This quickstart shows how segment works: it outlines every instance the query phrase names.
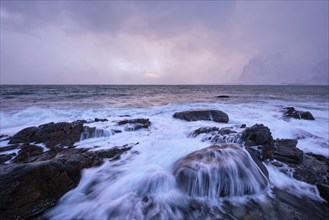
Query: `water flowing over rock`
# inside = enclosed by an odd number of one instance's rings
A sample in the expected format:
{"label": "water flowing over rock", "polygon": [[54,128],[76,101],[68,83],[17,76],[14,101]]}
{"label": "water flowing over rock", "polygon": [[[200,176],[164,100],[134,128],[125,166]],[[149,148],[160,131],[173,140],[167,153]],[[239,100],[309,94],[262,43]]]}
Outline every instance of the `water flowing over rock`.
{"label": "water flowing over rock", "polygon": [[125,130],[126,131],[133,131],[138,130],[143,128],[147,129],[151,125],[151,121],[150,123],[149,119],[137,118],[139,119],[128,119],[122,120],[117,123],[119,125],[126,125]]}
{"label": "water flowing over rock", "polygon": [[176,162],[173,169],[173,172],[180,188],[189,195],[193,197],[202,197],[213,198],[233,196],[239,196],[262,193],[268,187],[268,180],[255,163],[247,151],[237,144],[221,144],[219,145],[214,145],[191,153]]}
{"label": "water flowing over rock", "polygon": [[308,111],[299,111],[294,109],[296,108],[291,107],[288,107],[284,108],[284,110],[283,117],[286,118],[305,119],[303,120],[315,120],[313,115]]}
{"label": "water flowing over rock", "polygon": [[187,121],[193,121],[204,120],[213,121],[217,122],[228,123],[229,119],[229,116],[224,112],[217,110],[190,110],[192,111],[187,111],[177,112],[172,116],[175,118]]}
{"label": "water flowing over rock", "polygon": [[126,151],[131,149],[132,146],[127,145],[120,148],[115,148],[108,150],[91,152],[86,149],[75,149],[71,148],[61,150],[57,152],[51,150],[46,152],[41,155],[32,157],[22,163],[15,163],[0,166],[0,219],[25,219],[41,213],[55,204],[59,198],[63,196],[68,191],[76,187],[80,179],[80,171],[84,168],[101,165],[103,158],[117,158]]}

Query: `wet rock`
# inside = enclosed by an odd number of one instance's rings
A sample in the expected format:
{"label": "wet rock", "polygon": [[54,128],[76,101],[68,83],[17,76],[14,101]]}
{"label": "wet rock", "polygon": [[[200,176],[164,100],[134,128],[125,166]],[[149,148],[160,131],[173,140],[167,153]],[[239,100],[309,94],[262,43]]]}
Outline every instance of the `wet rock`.
{"label": "wet rock", "polygon": [[303,159],[303,151],[296,147],[298,141],[293,139],[277,139],[275,142],[274,147],[275,145],[275,149],[272,155],[272,159],[274,159],[287,163],[291,163],[298,164],[302,163]]}
{"label": "wet rock", "polygon": [[38,146],[26,144],[23,144],[20,148],[19,153],[18,151],[18,156],[13,159],[13,162],[22,162],[27,160],[31,157],[37,156],[42,154],[43,152],[43,148]]}
{"label": "wet rock", "polygon": [[318,184],[316,185],[318,190],[319,190],[320,196],[327,201],[327,204],[329,204],[329,185],[323,184]]}
{"label": "wet rock", "polygon": [[0,147],[0,152],[4,152],[16,149],[20,146],[17,145],[10,145],[12,146]]}
{"label": "wet rock", "polygon": [[139,119],[128,119],[122,120],[117,123],[119,125],[126,125],[125,130],[128,131],[133,131],[145,128],[146,129],[151,125],[151,121],[150,123],[149,119],[137,118]]}
{"label": "wet rock", "polygon": [[289,164],[290,167],[294,168],[295,172],[293,173],[293,177],[298,180],[306,182],[312,184],[325,184],[329,185],[329,159],[319,155],[316,155],[307,153],[303,155],[303,162],[300,164]]}
{"label": "wet rock", "polygon": [[47,124],[41,125],[38,127],[32,127],[26,128],[20,131],[13,136],[10,140],[9,144],[24,143],[44,143],[48,148],[52,148],[60,146],[69,146],[80,140],[80,137],[83,131],[83,124],[80,120],[72,123],[64,122],[54,123],[52,122]]}
{"label": "wet rock", "polygon": [[105,122],[109,120],[107,119],[105,119],[95,118],[95,120],[93,121],[98,122]]}
{"label": "wet rock", "polygon": [[202,141],[209,141],[214,144],[221,143],[241,143],[240,136],[241,136],[237,131],[233,130],[233,127],[225,127],[221,128],[213,127],[202,127],[198,129],[197,129],[188,135],[190,137],[195,137],[201,134],[206,134],[202,139]]}
{"label": "wet rock", "polygon": [[262,191],[267,187],[268,183],[267,179],[243,148],[236,144],[222,144],[218,145],[214,145],[191,153],[179,160],[175,164],[173,170],[177,183],[182,190],[193,197],[204,197],[213,198],[229,196],[239,196],[258,193]]}
{"label": "wet rock", "polygon": [[292,107],[288,107],[284,108],[284,110],[283,117],[286,118],[305,119],[303,120],[315,120],[312,114],[308,111],[305,112],[303,111],[294,110],[296,109]]}
{"label": "wet rock", "polygon": [[195,130],[190,134],[189,133],[189,137],[196,137],[201,134],[215,133],[213,132],[218,131],[221,129],[217,127],[202,127],[200,128],[199,128]]}
{"label": "wet rock", "polygon": [[246,149],[252,158],[253,160],[260,169],[264,175],[268,178],[269,178],[269,174],[268,171],[261,161],[259,160],[255,153],[251,150],[249,150],[251,149],[247,147],[244,149]]}
{"label": "wet rock", "polygon": [[220,95],[218,96],[217,97],[217,98],[224,99],[230,98],[230,96],[226,95]]}
{"label": "wet rock", "polygon": [[251,127],[244,130],[241,136],[241,140],[245,141],[245,146],[256,146],[260,145],[261,147],[261,159],[263,160],[271,158],[272,155],[274,151],[274,143],[273,138],[271,134],[270,129],[262,124],[256,124]]}
{"label": "wet rock", "polygon": [[99,152],[91,152],[86,149],[75,149],[73,148],[63,149],[57,152],[50,150],[34,158],[34,161],[29,163],[15,163],[0,166],[0,218],[3,219],[25,219],[40,213],[51,207],[68,191],[76,187],[80,179],[80,171],[84,168],[100,165],[104,157],[117,157],[131,148],[128,147],[114,150],[115,152],[111,150]]}
{"label": "wet rock", "polygon": [[242,128],[246,128],[246,124],[243,124],[239,127]]}
{"label": "wet rock", "polygon": [[175,118],[187,121],[193,121],[204,120],[213,121],[217,122],[228,123],[229,119],[228,115],[225,113],[221,111],[217,110],[192,110],[190,111],[177,112],[172,116]]}
{"label": "wet rock", "polygon": [[107,131],[102,129],[98,129],[94,127],[92,127],[84,126],[83,129],[83,133],[82,131],[81,137],[80,139],[82,140],[92,138],[102,137],[109,136],[114,133],[111,132],[111,133]]}
{"label": "wet rock", "polygon": [[10,154],[4,154],[0,155],[0,164],[4,163],[11,160],[12,158],[16,156],[16,153],[12,153]]}
{"label": "wet rock", "polygon": [[37,127],[29,127],[24,129],[20,131],[10,138],[9,144],[26,143],[24,144],[31,143],[44,143],[47,148],[52,149],[59,147],[72,146],[75,142],[79,141],[82,135],[86,138],[90,138],[95,136],[95,128],[92,128],[82,125],[87,122],[84,120],[79,120],[71,123],[65,122],[53,123],[53,122],[41,125]]}

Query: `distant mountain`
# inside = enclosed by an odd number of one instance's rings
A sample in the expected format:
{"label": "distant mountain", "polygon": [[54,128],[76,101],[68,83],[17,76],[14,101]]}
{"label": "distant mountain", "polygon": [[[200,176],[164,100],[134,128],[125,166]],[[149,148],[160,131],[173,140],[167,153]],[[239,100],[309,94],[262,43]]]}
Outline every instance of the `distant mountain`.
{"label": "distant mountain", "polygon": [[329,65],[329,60],[325,59],[315,65],[311,68],[303,68],[300,66],[293,65],[286,60],[280,53],[276,53],[268,56],[260,56],[251,58],[247,64],[243,67],[240,78],[240,83],[243,84],[329,84],[329,73],[328,69]]}
{"label": "distant mountain", "polygon": [[288,63],[282,56],[280,53],[279,53],[268,56],[262,56],[252,58],[243,68],[240,79],[241,83],[248,84],[279,84],[292,83],[296,82],[296,74],[294,74],[297,70],[297,68]]}
{"label": "distant mountain", "polygon": [[324,59],[317,64],[311,69],[309,78],[309,82],[313,84],[329,84],[329,59]]}

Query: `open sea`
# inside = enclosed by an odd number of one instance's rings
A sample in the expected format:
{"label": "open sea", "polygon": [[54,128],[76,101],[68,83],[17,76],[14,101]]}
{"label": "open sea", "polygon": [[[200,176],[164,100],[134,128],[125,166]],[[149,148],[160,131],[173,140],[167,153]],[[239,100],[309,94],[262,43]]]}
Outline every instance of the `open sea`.
{"label": "open sea", "polygon": [[[297,147],[305,151],[329,157],[329,86],[259,86],[171,85],[27,85],[21,86],[1,85],[0,94],[0,135],[12,135],[26,127],[35,126],[50,122],[74,121],[83,119],[89,121],[98,118],[105,118],[109,121],[87,124],[107,131],[118,127],[116,121],[126,118],[149,118],[152,124],[150,128],[131,132],[124,132],[113,135],[82,140],[77,143],[77,147],[88,147],[101,146],[96,149],[106,149],[131,143],[140,143],[132,149],[139,154],[128,154],[119,161],[107,161],[102,166],[84,170],[78,187],[67,193],[56,206],[45,214],[49,219],[109,219],[147,219],[181,219],[184,215],[183,211],[188,199],[177,188],[172,172],[172,166],[178,159],[194,151],[210,146],[210,143],[201,141],[201,137],[191,138],[187,135],[194,130],[203,126],[234,127],[246,124],[248,128],[257,123],[269,127],[274,139],[281,138],[299,139]],[[247,204],[244,211],[237,211],[232,208],[228,209],[225,204],[226,199],[213,201],[206,198],[193,198],[210,210],[192,215],[196,219],[204,219],[223,218],[240,219],[249,213],[250,203],[265,204],[266,208],[259,204],[258,210],[263,210],[264,215],[262,219],[283,219],[281,211],[275,211],[270,190],[264,195],[229,198],[229,202],[236,205]],[[269,164],[265,164],[269,172],[270,185],[298,196],[310,198],[311,200],[322,201],[315,186],[295,180]],[[188,122],[172,118],[175,112],[194,109],[213,109],[220,110],[228,114],[229,118],[228,124],[205,121]],[[292,119],[283,121],[281,108],[290,106],[302,111],[310,111],[314,117],[314,121]],[[147,215],[142,213],[143,199],[139,192],[141,187],[145,187],[150,181],[157,184],[152,185],[153,205]],[[85,188],[94,183],[92,193],[85,194]],[[163,181],[149,180],[160,175]],[[0,147],[8,145],[8,141],[0,141]],[[225,94],[230,98],[217,98]],[[211,207],[220,207],[218,210]],[[256,209],[257,205],[251,205]]]}

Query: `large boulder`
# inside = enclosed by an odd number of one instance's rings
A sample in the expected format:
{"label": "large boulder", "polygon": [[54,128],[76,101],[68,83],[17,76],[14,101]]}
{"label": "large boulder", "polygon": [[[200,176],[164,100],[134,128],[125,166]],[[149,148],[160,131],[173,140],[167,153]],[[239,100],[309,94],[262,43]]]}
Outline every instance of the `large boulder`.
{"label": "large boulder", "polygon": [[172,116],[175,118],[187,121],[191,121],[206,120],[213,121],[217,122],[228,123],[229,119],[229,116],[224,112],[217,110],[190,110],[192,111],[187,111],[177,112]]}
{"label": "large boulder", "polygon": [[80,179],[80,171],[84,168],[86,168],[101,164],[104,157],[116,158],[126,151],[132,148],[128,146],[125,146],[119,149],[117,148],[106,151],[88,151],[88,149],[77,149],[71,148],[62,150],[57,152],[53,151],[48,151],[37,157],[33,157],[33,160],[28,163],[15,163],[0,166],[0,219],[25,219],[43,212],[52,206],[68,191],[76,187]]}
{"label": "large boulder", "polygon": [[294,109],[296,108],[291,107],[287,107],[282,111],[284,111],[283,116],[285,118],[293,118],[298,119],[311,120],[315,120],[313,115],[308,111],[299,111]]}
{"label": "large boulder", "polygon": [[193,197],[203,197],[214,198],[232,196],[240,196],[248,194],[255,194],[263,192],[268,187],[268,181],[266,177],[257,166],[247,151],[237,144],[222,144],[218,145],[214,145],[191,153],[177,161],[174,165],[173,172],[180,188],[189,195]]}

